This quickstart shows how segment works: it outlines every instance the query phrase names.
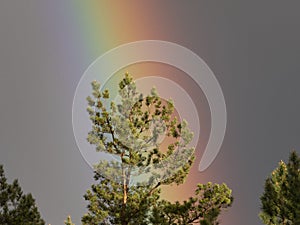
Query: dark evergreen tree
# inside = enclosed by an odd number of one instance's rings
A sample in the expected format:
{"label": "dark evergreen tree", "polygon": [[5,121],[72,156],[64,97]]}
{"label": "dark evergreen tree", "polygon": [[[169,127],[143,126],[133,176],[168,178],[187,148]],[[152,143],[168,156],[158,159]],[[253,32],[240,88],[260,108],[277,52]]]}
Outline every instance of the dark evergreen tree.
{"label": "dark evergreen tree", "polygon": [[[84,225],[125,225],[134,224],[143,225],[156,224],[167,225],[200,224],[217,224],[217,219],[222,209],[230,206],[232,202],[231,190],[225,185],[209,184],[205,185],[199,184],[195,196],[182,203],[172,203],[160,199],[160,189],[161,185],[182,184],[187,176],[194,160],[194,148],[188,146],[194,136],[189,129],[186,121],[179,121],[174,114],[174,106],[171,100],[162,100],[154,88],[149,95],[145,96],[138,92],[133,78],[127,73],[119,84],[119,102],[109,101],[110,95],[109,90],[101,90],[100,85],[97,81],[92,81],[93,95],[88,97],[88,110],[92,124],[92,129],[87,139],[91,144],[95,145],[97,150],[113,155],[117,160],[111,161],[102,160],[95,167],[95,179],[97,183],[92,186],[91,190],[88,190],[84,197],[88,202],[88,213],[81,218]],[[134,181],[141,177],[145,178],[138,182]],[[164,142],[160,139],[165,135]]]}
{"label": "dark evergreen tree", "polygon": [[14,180],[12,184],[8,184],[4,172],[3,166],[0,164],[0,224],[3,225],[44,225],[45,223],[42,218],[35,203],[35,201],[31,194],[24,194],[19,185],[17,180]]}
{"label": "dark evergreen tree", "polygon": [[294,150],[290,155],[288,164],[286,164],[282,161],[280,161],[278,166],[272,173],[270,177],[266,179],[265,186],[265,190],[261,198],[261,212],[259,216],[264,223],[270,225],[291,225],[300,224],[300,158]]}

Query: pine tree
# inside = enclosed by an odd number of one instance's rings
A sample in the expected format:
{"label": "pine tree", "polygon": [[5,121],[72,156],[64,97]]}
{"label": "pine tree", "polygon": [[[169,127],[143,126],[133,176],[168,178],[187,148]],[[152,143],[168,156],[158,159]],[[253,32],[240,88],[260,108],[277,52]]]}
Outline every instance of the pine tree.
{"label": "pine tree", "polygon": [[8,184],[4,172],[3,166],[0,164],[0,224],[3,225],[33,225],[31,224],[38,225],[44,225],[45,223],[41,217],[37,207],[36,207],[34,199],[31,194],[24,194],[17,180],[14,180],[12,184]]}
{"label": "pine tree", "polygon": [[182,203],[177,202],[173,203],[163,200],[158,203],[158,207],[155,207],[151,216],[150,220],[153,225],[169,225],[173,224],[180,225],[194,224],[209,225],[214,225],[219,224],[217,220],[222,208],[226,208],[232,205],[232,198],[231,191],[226,184],[218,185],[220,184],[213,184],[210,182],[206,184],[198,184],[197,188],[195,192],[195,196],[190,198]]}
{"label": "pine tree", "polygon": [[[146,96],[138,92],[133,79],[127,72],[119,84],[119,102],[109,101],[110,95],[108,90],[101,91],[99,82],[92,81],[93,96],[87,97],[88,105],[87,109],[92,123],[92,129],[89,133],[87,139],[89,143],[96,146],[96,150],[113,155],[118,161],[100,161],[95,167],[95,177],[96,182],[84,196],[88,202],[88,213],[81,218],[84,225],[122,225],[137,224],[141,225],[158,224],[190,224],[202,221],[201,224],[217,224],[217,218],[222,208],[230,207],[232,201],[231,190],[225,185],[214,185],[210,183],[206,185],[199,184],[195,194],[198,196],[183,203],[172,203],[160,199],[160,189],[161,185],[182,184],[187,176],[194,160],[194,148],[188,147],[194,135],[189,129],[186,121],[179,121],[174,114],[174,103],[170,100],[163,100],[158,96],[157,91],[153,88],[150,94]],[[141,176],[146,179],[135,181]],[[165,134],[165,140],[161,140]]]}
{"label": "pine tree", "polygon": [[286,164],[282,161],[280,161],[278,166],[272,173],[270,177],[266,179],[265,186],[265,190],[261,198],[262,207],[261,208],[261,212],[259,215],[261,219],[265,224],[272,225],[276,225],[281,224],[283,225],[300,224],[300,162],[300,158],[294,150],[290,155],[288,164]]}
{"label": "pine tree", "polygon": [[65,220],[65,225],[76,225],[74,224],[73,224],[70,216],[68,216],[66,222]]}

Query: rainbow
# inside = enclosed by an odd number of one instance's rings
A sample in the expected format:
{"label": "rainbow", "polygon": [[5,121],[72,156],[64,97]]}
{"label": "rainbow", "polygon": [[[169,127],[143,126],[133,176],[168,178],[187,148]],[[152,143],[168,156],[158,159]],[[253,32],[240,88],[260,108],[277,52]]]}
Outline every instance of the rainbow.
{"label": "rainbow", "polygon": [[[162,8],[155,8],[151,2],[137,1],[132,5],[130,1],[125,3],[118,1],[95,1],[97,0],[86,1],[74,0],[71,4],[63,1],[56,5],[50,2],[40,5],[42,13],[47,14],[47,7],[55,8],[59,15],[63,24],[56,24],[60,20],[55,20],[55,15],[44,15],[43,18],[48,18],[47,24],[49,24],[46,30],[51,38],[55,43],[60,45],[61,51],[60,60],[67,63],[72,62],[72,69],[64,76],[68,76],[65,85],[70,85],[69,81],[79,80],[85,70],[94,60],[107,51],[120,45],[134,41],[152,39],[169,41],[173,41],[168,34],[176,35],[182,37],[180,27],[170,26],[172,24],[179,24],[181,18],[176,18],[176,12],[168,12],[168,7],[162,4]],[[185,184],[177,187],[175,186],[163,189],[163,197],[173,201],[179,200],[183,200],[193,195],[196,184],[200,182],[204,183],[209,181],[221,183],[227,181],[222,179],[222,173],[218,168],[230,163],[222,161],[215,163],[207,170],[203,174],[198,171],[199,160],[206,146],[210,131],[210,113],[207,101],[202,91],[194,81],[182,71],[172,66],[160,63],[147,62],[130,65],[120,69],[113,77],[120,78],[127,70],[137,79],[158,75],[175,82],[183,88],[191,97],[197,108],[201,125],[201,132],[197,146],[197,159]],[[185,102],[175,102],[175,107],[186,107]],[[226,218],[222,220],[230,224],[230,220]],[[114,89],[114,85],[108,85],[107,88]],[[173,14],[164,17],[165,13]],[[99,79],[101,82],[101,74]]]}

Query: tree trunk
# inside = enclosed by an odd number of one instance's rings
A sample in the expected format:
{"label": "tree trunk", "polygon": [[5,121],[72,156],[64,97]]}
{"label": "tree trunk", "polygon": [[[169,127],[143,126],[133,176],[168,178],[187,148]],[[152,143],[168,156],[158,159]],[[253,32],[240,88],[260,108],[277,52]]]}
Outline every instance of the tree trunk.
{"label": "tree trunk", "polygon": [[121,223],[122,225],[126,225],[128,224],[126,214],[127,195],[128,188],[127,185],[127,178],[126,169],[122,166],[123,183],[123,200],[121,212]]}

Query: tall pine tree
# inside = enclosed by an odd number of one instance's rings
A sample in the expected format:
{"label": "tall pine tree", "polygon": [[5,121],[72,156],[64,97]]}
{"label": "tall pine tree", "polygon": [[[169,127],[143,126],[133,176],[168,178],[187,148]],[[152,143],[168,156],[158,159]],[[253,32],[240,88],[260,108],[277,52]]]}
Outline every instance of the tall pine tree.
{"label": "tall pine tree", "polygon": [[217,224],[217,218],[223,208],[229,207],[232,203],[231,190],[225,185],[209,184],[205,185],[199,184],[196,190],[196,196],[182,203],[173,203],[160,199],[160,189],[161,185],[182,184],[187,176],[194,160],[194,148],[188,146],[194,136],[189,129],[186,121],[179,121],[174,112],[174,103],[170,100],[162,100],[154,88],[149,95],[145,96],[138,92],[133,79],[127,72],[119,84],[119,98],[117,102],[109,100],[110,94],[108,90],[101,91],[100,82],[92,81],[93,95],[88,97],[88,110],[92,124],[92,129],[89,133],[87,139],[91,145],[95,145],[97,151],[103,152],[114,156],[116,160],[110,161],[104,160],[95,165],[95,178],[96,182],[84,196],[88,202],[88,213],[81,218],[84,225],[127,225],[132,224],[147,225],[151,224],[178,225],[199,223],[204,224]]}
{"label": "tall pine tree", "polygon": [[3,225],[44,225],[45,223],[42,218],[35,203],[35,201],[31,194],[24,194],[17,180],[14,180],[12,184],[8,184],[4,172],[3,166],[0,164],[0,224]]}
{"label": "tall pine tree", "polygon": [[266,179],[264,192],[261,198],[261,212],[259,215],[261,219],[265,224],[270,225],[278,225],[280,224],[285,225],[300,224],[300,158],[294,150],[290,155],[288,165],[282,161],[280,161],[278,166],[272,173],[270,177]]}

